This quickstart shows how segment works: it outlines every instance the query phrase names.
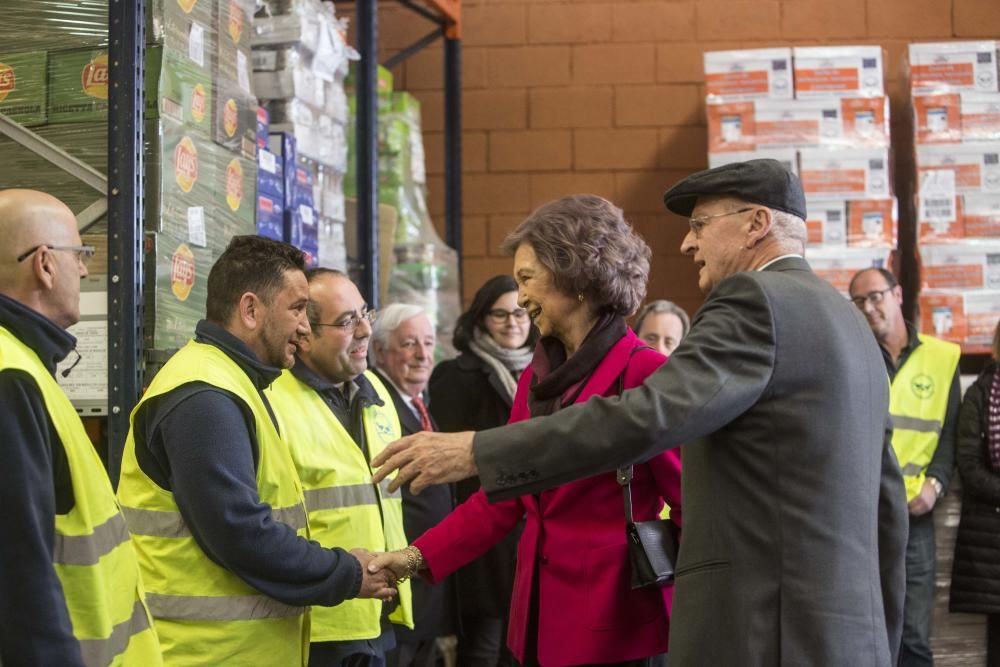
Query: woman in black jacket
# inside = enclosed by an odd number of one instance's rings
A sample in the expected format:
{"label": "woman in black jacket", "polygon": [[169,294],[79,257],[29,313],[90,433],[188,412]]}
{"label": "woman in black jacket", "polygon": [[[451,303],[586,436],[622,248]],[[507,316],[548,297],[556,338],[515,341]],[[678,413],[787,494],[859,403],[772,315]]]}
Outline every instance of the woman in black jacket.
{"label": "woman in black jacket", "polygon": [[[488,429],[507,423],[518,378],[531,359],[538,333],[530,322],[527,312],[517,304],[517,284],[510,275],[500,275],[489,279],[477,292],[468,310],[461,315],[456,324],[453,343],[460,356],[436,365],[429,382],[430,410],[441,431],[451,432]],[[462,667],[493,667],[512,663],[505,647],[506,625],[515,568],[515,555],[519,535],[515,531],[483,557],[456,572],[461,622],[457,663]],[[474,477],[455,484],[457,499],[460,504],[479,489],[479,479]]]}
{"label": "woman in black jacket", "polygon": [[998,323],[992,346],[993,359],[966,393],[959,413],[958,464],[963,490],[961,517],[957,537],[951,587],[950,608],[952,612],[987,614],[987,667],[1000,667],[1000,362],[1000,323]]}

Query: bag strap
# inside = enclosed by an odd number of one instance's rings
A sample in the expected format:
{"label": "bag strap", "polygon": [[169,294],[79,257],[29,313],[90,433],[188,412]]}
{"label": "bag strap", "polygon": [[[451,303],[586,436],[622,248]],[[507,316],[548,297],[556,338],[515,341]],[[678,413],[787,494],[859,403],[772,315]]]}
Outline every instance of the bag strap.
{"label": "bag strap", "polygon": [[[623,490],[624,508],[626,525],[634,522],[632,507],[632,502],[630,484],[633,477],[633,465],[628,465],[630,466],[618,468],[616,477]],[[624,392],[625,375],[631,362],[632,357],[637,351],[647,349],[652,350],[651,346],[643,345],[631,348],[628,362],[618,378],[617,385],[617,395],[621,396]]]}

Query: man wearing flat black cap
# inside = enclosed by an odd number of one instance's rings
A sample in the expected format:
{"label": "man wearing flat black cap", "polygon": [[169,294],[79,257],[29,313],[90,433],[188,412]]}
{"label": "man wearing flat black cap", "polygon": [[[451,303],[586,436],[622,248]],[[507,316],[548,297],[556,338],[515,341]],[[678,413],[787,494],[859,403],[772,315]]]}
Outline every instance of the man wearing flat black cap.
{"label": "man wearing flat black cap", "polygon": [[668,210],[689,218],[690,229],[680,247],[699,266],[699,286],[707,297],[689,332],[666,365],[619,399],[594,399],[554,415],[483,432],[411,437],[392,445],[375,464],[385,463],[379,474],[399,468],[398,482],[410,480],[413,489],[478,473],[491,501],[513,498],[641,460],[684,443],[684,534],[678,562],[669,651],[671,665],[793,665],[866,667],[895,665],[900,639],[907,515],[903,482],[890,445],[889,388],[880,353],[863,318],[847,300],[814,275],[804,257],[806,203],[799,180],[774,160],[752,160],[697,173],[676,184],[663,196]]}

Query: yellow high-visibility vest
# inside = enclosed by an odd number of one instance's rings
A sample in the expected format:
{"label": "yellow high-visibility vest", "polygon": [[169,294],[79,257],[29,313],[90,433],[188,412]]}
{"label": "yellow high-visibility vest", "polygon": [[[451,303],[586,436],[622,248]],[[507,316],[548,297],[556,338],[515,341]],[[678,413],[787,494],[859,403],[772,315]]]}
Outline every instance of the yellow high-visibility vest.
{"label": "yellow high-visibility vest", "polygon": [[243,370],[221,350],[213,346],[191,341],[171,358],[158,374],[131,415],[131,426],[125,445],[118,495],[139,557],[149,605],[162,646],[166,665],[243,665],[287,667],[307,664],[308,646],[308,608],[290,606],[263,594],[210,559],[197,544],[180,513],[172,492],[156,485],[137,464],[134,417],[147,402],[190,382],[203,382],[227,391],[246,404],[254,416],[259,455],[256,483],[261,502],[271,505],[273,519],[293,527],[301,536],[309,536],[302,489],[289,454],[255,386]]}
{"label": "yellow high-visibility vest", "polygon": [[17,369],[30,375],[39,389],[46,409],[66,455],[74,497],[74,506],[67,514],[55,516],[54,569],[61,583],[74,635],[79,642],[84,662],[90,667],[114,665],[162,665],[160,649],[149,612],[145,605],[139,565],[107,474],[72,404],[33,350],[15,337],[9,330],[0,326],[0,370]]}
{"label": "yellow high-visibility vest", "polygon": [[[312,539],[327,547],[355,548],[362,547],[374,552],[401,549],[407,544],[403,526],[401,492],[388,493],[387,486],[395,474],[378,485],[373,483],[371,468],[362,451],[319,394],[286,370],[266,392],[279,422],[283,438],[289,447],[303,486]],[[381,600],[353,598],[333,607],[312,608],[311,639],[315,642],[371,639],[380,636]],[[364,376],[370,381],[384,406],[371,405],[363,410],[363,423],[369,456],[374,458],[390,443],[402,436],[392,397],[375,375],[367,371]],[[413,627],[411,584],[407,581],[398,586],[399,604],[389,618],[395,623]]]}
{"label": "yellow high-visibility vest", "polygon": [[948,406],[948,399],[961,352],[957,344],[918,334],[920,342],[897,373],[891,384],[890,399],[890,413],[893,424],[892,444],[902,470],[908,502],[918,495],[925,481],[927,468],[937,448]]}

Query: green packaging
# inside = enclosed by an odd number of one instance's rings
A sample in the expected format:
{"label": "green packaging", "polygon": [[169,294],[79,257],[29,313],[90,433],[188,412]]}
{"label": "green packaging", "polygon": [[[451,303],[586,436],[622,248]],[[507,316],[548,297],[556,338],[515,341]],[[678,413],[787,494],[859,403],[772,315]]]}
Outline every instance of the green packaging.
{"label": "green packaging", "polygon": [[254,96],[245,94],[237,85],[217,79],[214,94],[214,102],[215,110],[212,137],[213,141],[234,153],[250,159],[256,159],[257,100]]}
{"label": "green packaging", "polygon": [[107,119],[108,103],[108,53],[106,49],[75,49],[49,52],[48,71],[48,119],[50,123],[95,122]]}
{"label": "green packaging", "polygon": [[146,50],[146,119],[153,119],[162,117],[196,130],[204,138],[210,137],[213,118],[212,95],[212,81],[207,72],[173,50],[153,45]]}
{"label": "green packaging", "polygon": [[[196,219],[189,222],[189,210],[200,208],[206,213],[212,202],[216,166],[211,151],[211,144],[188,127],[165,119],[159,119],[157,135],[150,133],[146,163],[147,193],[157,192],[159,196],[158,209],[147,206],[146,229],[150,231],[166,231],[178,238],[192,238],[195,244],[206,245],[197,231]],[[157,139],[159,146],[154,145]]]}
{"label": "green packaging", "polygon": [[48,54],[42,51],[34,52],[0,54],[0,112],[22,125],[29,127],[46,123],[47,105],[47,68]]}
{"label": "green packaging", "polygon": [[196,323],[204,317],[207,292],[207,276],[215,258],[209,249],[191,245],[183,238],[179,238],[165,232],[147,234],[145,239],[144,328],[145,347],[158,350],[172,350],[180,348],[193,337]]}
{"label": "green packaging", "polygon": [[148,43],[161,45],[181,55],[207,72],[211,71],[213,58],[216,51],[217,32],[213,20],[213,0],[148,0],[146,14],[147,20],[146,31]]}

